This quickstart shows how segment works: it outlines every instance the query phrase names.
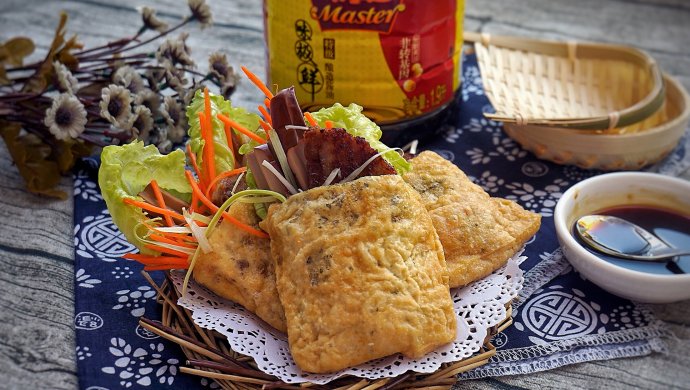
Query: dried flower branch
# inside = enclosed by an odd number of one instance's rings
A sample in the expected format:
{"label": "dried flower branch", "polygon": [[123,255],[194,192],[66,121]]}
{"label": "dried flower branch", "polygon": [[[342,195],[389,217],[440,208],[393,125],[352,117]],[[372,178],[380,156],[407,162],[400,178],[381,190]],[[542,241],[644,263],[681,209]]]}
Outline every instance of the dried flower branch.
{"label": "dried flower branch", "polygon": [[[97,47],[84,49],[75,36],[66,38],[67,15],[63,12],[46,57],[36,63],[24,64],[24,59],[36,49],[31,39],[22,37],[14,38],[0,44],[0,133],[29,191],[50,196],[66,197],[54,188],[59,181],[59,175],[68,173],[77,159],[91,153],[99,147],[140,139],[156,146],[164,153],[172,150],[174,145],[183,141],[187,126],[184,109],[196,90],[206,82],[214,83],[227,98],[234,91],[238,78],[224,54],[215,53],[210,57],[208,73],[197,72],[187,41],[188,33],[183,32],[173,39],[170,35],[195,20],[203,28],[212,25],[212,13],[205,0],[188,0],[187,4],[191,14],[170,27],[156,16],[156,10],[140,6],[142,25],[134,36],[122,38]],[[146,44],[162,40],[156,50],[146,49]]]}

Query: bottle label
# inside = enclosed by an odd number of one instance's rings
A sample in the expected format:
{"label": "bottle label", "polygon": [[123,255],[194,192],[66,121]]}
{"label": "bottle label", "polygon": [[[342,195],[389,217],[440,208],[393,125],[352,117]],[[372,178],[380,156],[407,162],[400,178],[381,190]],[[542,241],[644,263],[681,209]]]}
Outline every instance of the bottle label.
{"label": "bottle label", "polygon": [[355,103],[364,106],[364,113],[380,125],[413,118],[433,111],[450,102],[459,85],[459,72],[462,43],[464,0],[436,0],[432,2],[419,0],[264,0],[264,11],[268,56],[269,82],[283,88],[293,85],[303,109],[313,111],[339,102],[344,105]]}

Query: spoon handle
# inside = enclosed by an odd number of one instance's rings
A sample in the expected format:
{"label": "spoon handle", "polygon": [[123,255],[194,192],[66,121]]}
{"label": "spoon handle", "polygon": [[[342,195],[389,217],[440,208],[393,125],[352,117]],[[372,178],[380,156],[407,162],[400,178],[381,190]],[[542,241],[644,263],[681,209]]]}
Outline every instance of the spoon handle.
{"label": "spoon handle", "polygon": [[667,248],[658,249],[645,256],[651,259],[659,260],[688,255],[690,255],[690,250],[687,250],[667,247]]}

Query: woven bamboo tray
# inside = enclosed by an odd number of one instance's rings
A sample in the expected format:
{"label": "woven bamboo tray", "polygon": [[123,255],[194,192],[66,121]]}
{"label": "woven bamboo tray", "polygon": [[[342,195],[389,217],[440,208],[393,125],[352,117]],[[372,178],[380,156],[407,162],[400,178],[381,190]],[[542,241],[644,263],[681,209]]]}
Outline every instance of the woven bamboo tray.
{"label": "woven bamboo tray", "polygon": [[598,130],[619,128],[640,122],[657,111],[664,101],[664,84],[660,70],[654,59],[644,52],[630,47],[603,44],[548,41],[465,32],[465,41],[474,42],[486,95],[497,112],[484,114],[488,119],[520,125],[540,125],[565,128],[590,129]]}
{"label": "woven bamboo tray", "polygon": [[158,293],[158,301],[162,306],[162,321],[153,321],[142,317],[139,322],[142,327],[158,335],[179,345],[187,358],[186,366],[179,368],[181,372],[214,380],[224,389],[331,389],[348,390],[373,389],[386,390],[404,388],[449,389],[457,380],[456,375],[485,364],[495,353],[495,348],[489,341],[492,337],[512,324],[511,305],[507,305],[507,316],[503,322],[490,330],[482,348],[473,356],[460,362],[445,364],[435,373],[423,374],[408,372],[398,377],[371,380],[350,376],[344,377],[325,385],[317,385],[309,383],[297,385],[286,384],[277,378],[264,373],[257,369],[252,359],[234,352],[230,348],[225,337],[216,332],[199,327],[194,322],[189,311],[175,304],[180,296],[167,272],[165,281],[160,285],[154,282],[148,273],[143,272],[144,276]]}
{"label": "woven bamboo tray", "polygon": [[549,127],[534,125],[519,125],[507,122],[504,126],[506,134],[518,142],[523,148],[532,152],[538,157],[561,164],[575,165],[587,169],[614,170],[637,170],[660,160],[669,154],[677,146],[687,127],[690,119],[690,98],[681,83],[665,74],[666,98],[662,108],[645,120],[626,127],[598,131],[569,129],[560,127]]}

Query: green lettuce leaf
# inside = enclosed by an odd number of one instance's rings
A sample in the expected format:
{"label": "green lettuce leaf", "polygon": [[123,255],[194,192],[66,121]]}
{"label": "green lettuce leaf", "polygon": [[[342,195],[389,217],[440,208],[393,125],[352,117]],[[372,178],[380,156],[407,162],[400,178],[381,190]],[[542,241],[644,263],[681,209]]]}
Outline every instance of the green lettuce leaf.
{"label": "green lettuce leaf", "polygon": [[[98,176],[98,180],[101,191],[113,221],[130,243],[134,244],[142,253],[149,254],[157,253],[146,248],[141,240],[137,238],[136,228],[139,223],[148,219],[140,208],[123,203],[123,199],[128,198],[143,200],[137,195],[154,179],[158,182],[159,187],[172,193],[186,201],[190,200],[192,190],[184,175],[186,160],[184,153],[180,150],[176,150],[166,155],[161,155],[156,147],[152,145],[144,147],[144,142],[136,142],[120,146],[106,146],[101,153],[101,164]],[[146,228],[140,225],[139,237],[145,233]]]}
{"label": "green lettuce leaf", "polygon": [[[344,128],[347,132],[354,136],[358,136],[367,140],[372,148],[380,152],[390,149],[380,139],[382,135],[382,131],[378,125],[362,114],[363,107],[353,103],[346,107],[337,102],[332,106],[327,108],[323,108],[316,112],[311,114],[320,126],[325,126],[325,122],[330,119],[334,127]],[[391,151],[382,155],[383,158],[393,166],[398,174],[402,174],[409,171],[411,167],[409,163],[400,154],[395,151]]]}
{"label": "green lettuce leaf", "polygon": [[[211,105],[215,159],[216,174],[218,174],[234,169],[235,165],[233,154],[228,145],[224,130],[224,123],[217,118],[217,114],[221,113],[231,118],[236,122],[248,129],[255,132],[259,127],[259,116],[249,112],[246,109],[232,106],[230,101],[224,99],[223,96],[209,93],[209,97],[211,101]],[[195,153],[199,167],[203,172],[203,151],[204,141],[201,136],[201,132],[198,113],[204,111],[204,95],[202,90],[197,90],[193,99],[187,109],[186,114],[189,125],[188,134],[190,138],[190,144],[192,152]]]}
{"label": "green lettuce leaf", "polygon": [[[256,141],[253,139],[249,139],[249,141],[241,145],[238,151],[241,155],[245,155],[252,151],[255,147],[261,145],[258,141]],[[254,133],[264,139],[267,139],[267,135],[264,129],[262,128],[258,128]]]}

